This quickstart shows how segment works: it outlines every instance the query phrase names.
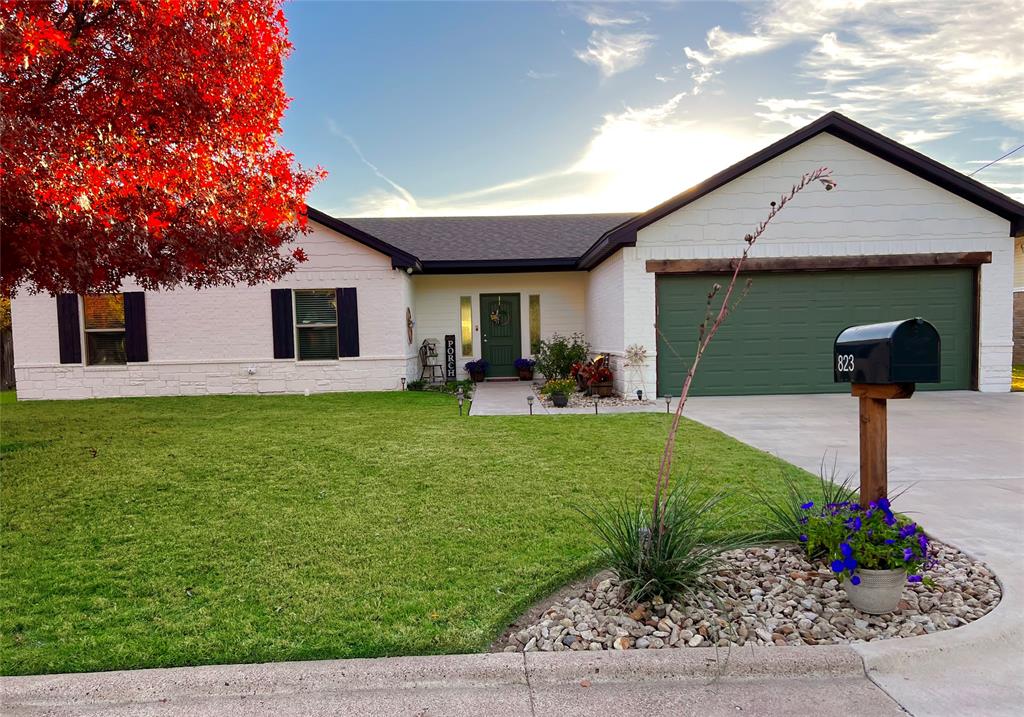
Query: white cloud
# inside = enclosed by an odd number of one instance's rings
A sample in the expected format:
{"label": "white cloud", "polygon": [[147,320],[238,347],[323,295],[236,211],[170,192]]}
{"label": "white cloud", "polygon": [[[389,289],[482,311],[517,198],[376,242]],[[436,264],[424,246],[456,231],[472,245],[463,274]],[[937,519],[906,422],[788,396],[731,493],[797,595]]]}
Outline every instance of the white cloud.
{"label": "white cloud", "polygon": [[387,195],[395,200],[396,204],[405,207],[408,212],[416,213],[418,209],[415,197],[405,188],[385,175],[379,168],[365,157],[360,147],[353,138],[340,127],[332,118],[327,118],[328,131],[333,135],[343,139],[348,143],[361,162],[371,170],[375,175],[386,183],[394,190],[395,194]]}
{"label": "white cloud", "polygon": [[639,12],[632,12],[624,14],[614,15],[610,13],[610,8],[605,6],[595,6],[586,11],[584,17],[584,21],[589,25],[599,27],[606,27],[627,26],[647,21],[649,19],[647,15]]}
{"label": "white cloud", "polygon": [[598,67],[604,77],[610,77],[643,64],[649,49],[656,37],[643,32],[615,33],[601,29],[592,31],[586,49],[576,51],[576,57],[585,63]]}
{"label": "white cloud", "polygon": [[337,215],[358,216],[462,215],[484,215],[642,211],[682,191],[758,149],[777,137],[760,136],[742,125],[689,119],[682,110],[686,95],[681,92],[656,105],[625,109],[604,115],[587,144],[575,161],[546,173],[521,178],[466,193],[436,197],[416,196],[411,202],[400,193],[377,190],[359,198],[349,206],[331,209]]}
{"label": "white cloud", "polygon": [[[1024,155],[1020,156],[1008,157],[999,161],[997,166],[1006,167],[1024,167]],[[971,160],[967,162],[967,164],[974,165],[987,165],[994,160],[990,159],[988,160]]]}
{"label": "white cloud", "polygon": [[526,72],[526,76],[531,79],[538,80],[542,80],[551,79],[557,76],[557,74],[553,72],[542,72],[530,69]]}
{"label": "white cloud", "polygon": [[[837,107],[885,133],[907,134],[911,141],[926,142],[949,134],[979,115],[1008,123],[1024,122],[1024,13],[1019,0],[943,0],[922,3],[918,0],[779,0],[753,6],[747,32],[735,32],[716,27],[707,32],[704,48],[684,48],[696,92],[716,78],[731,61],[791,46],[804,51],[797,70],[802,80],[813,85],[821,106]],[[793,126],[797,119],[792,113],[769,110],[764,119]],[[914,123],[926,124],[927,130],[913,127]]]}

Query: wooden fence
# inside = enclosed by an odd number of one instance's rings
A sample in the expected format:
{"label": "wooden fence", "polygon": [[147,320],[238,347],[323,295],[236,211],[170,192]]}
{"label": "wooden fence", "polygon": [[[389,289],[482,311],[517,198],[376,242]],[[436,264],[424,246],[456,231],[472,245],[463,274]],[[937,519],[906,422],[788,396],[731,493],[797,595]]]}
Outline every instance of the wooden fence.
{"label": "wooden fence", "polygon": [[12,329],[10,327],[0,330],[0,390],[7,390],[15,388],[15,378]]}

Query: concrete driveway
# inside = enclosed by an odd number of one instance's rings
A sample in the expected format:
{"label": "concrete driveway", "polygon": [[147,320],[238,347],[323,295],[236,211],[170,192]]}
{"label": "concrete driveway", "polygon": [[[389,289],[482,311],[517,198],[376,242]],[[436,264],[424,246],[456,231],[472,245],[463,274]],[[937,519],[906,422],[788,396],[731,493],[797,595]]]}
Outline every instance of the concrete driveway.
{"label": "concrete driveway", "polygon": [[[984,561],[996,572],[1004,589],[1003,601],[990,615],[964,628],[907,640],[894,640],[858,645],[871,677],[913,715],[984,714],[1018,714],[1024,699],[1024,561],[1020,555],[1024,537],[1024,394],[983,394],[975,392],[929,392],[889,403],[889,493],[907,489],[895,505],[918,518],[927,531]],[[859,459],[857,400],[847,395],[712,397],[690,399],[686,415],[817,474],[823,458],[842,476],[853,474],[856,483]]]}

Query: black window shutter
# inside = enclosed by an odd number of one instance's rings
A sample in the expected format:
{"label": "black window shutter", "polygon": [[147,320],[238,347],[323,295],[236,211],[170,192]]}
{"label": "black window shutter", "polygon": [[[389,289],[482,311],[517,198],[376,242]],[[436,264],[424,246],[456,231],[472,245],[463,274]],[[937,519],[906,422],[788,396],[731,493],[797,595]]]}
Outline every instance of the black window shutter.
{"label": "black window shutter", "polygon": [[148,349],[145,298],[145,292],[126,292],[123,294],[124,300],[125,330],[125,341],[126,361],[131,362],[148,362]]}
{"label": "black window shutter", "polygon": [[338,309],[338,333],[339,357],[359,357],[359,338],[357,300],[357,288],[351,288],[340,288],[336,289]]}
{"label": "black window shutter", "polygon": [[78,296],[74,294],[61,294],[56,297],[60,364],[77,364],[82,362]]}
{"label": "black window shutter", "polygon": [[274,358],[278,359],[295,358],[292,301],[292,289],[272,289],[271,294]]}

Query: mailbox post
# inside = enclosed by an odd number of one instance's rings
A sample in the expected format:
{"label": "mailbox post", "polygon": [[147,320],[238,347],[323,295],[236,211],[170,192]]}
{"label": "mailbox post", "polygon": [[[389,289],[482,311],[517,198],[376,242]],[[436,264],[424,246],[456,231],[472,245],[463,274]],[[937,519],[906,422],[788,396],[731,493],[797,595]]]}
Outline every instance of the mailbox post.
{"label": "mailbox post", "polygon": [[917,383],[934,383],[940,381],[940,337],[934,326],[920,317],[906,320],[849,327],[840,333],[835,340],[833,362],[835,383],[851,383],[851,395],[859,397],[860,449],[860,502],[863,507],[887,495],[887,400],[904,399],[912,397]]}

